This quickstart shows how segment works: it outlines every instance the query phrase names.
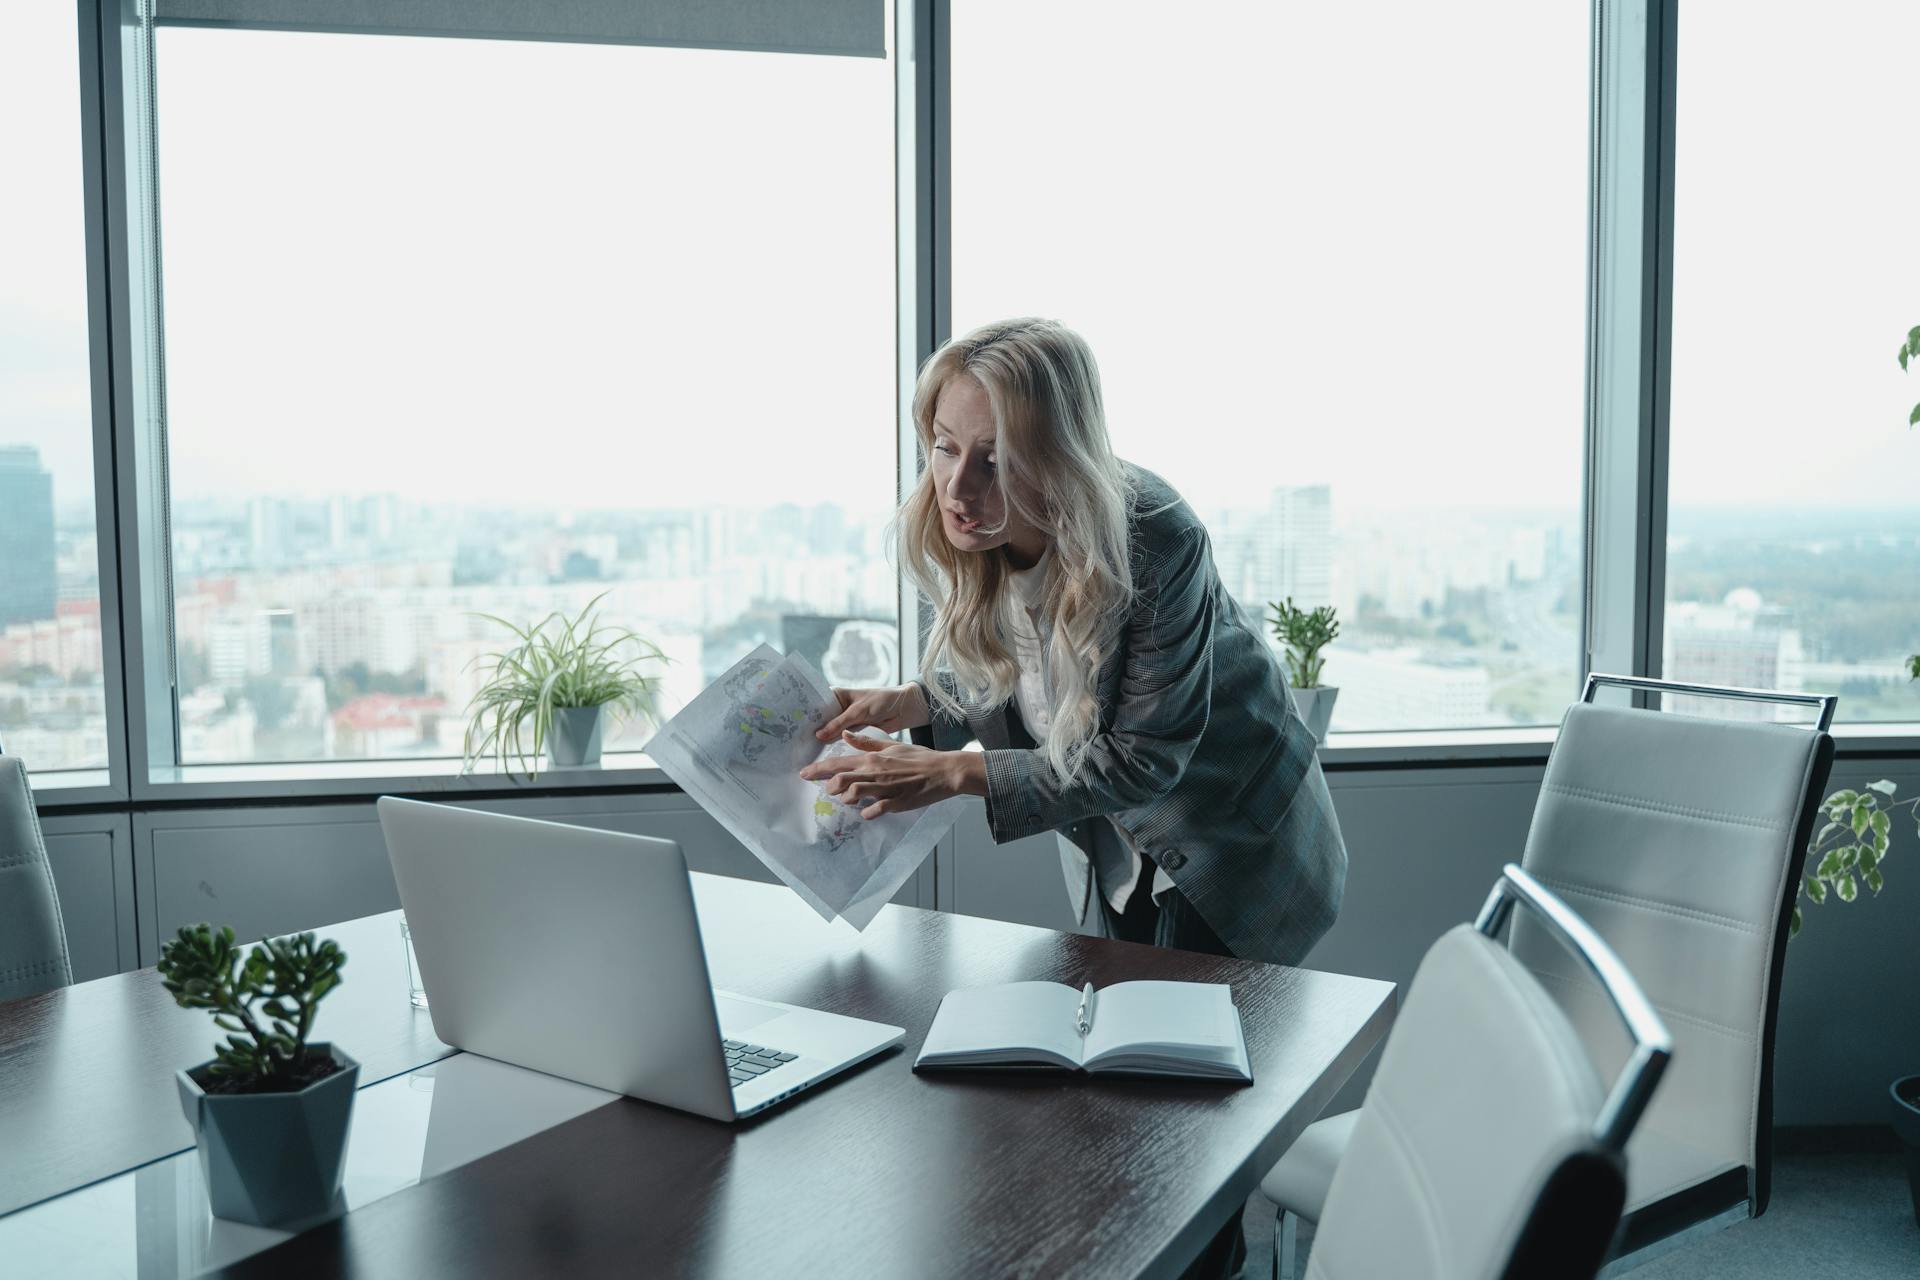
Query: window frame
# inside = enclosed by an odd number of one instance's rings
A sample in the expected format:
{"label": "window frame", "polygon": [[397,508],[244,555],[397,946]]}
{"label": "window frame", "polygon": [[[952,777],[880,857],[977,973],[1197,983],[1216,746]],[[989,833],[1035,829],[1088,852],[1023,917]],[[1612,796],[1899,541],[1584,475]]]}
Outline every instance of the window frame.
{"label": "window frame", "polygon": [[[153,91],[150,0],[78,0],[95,473],[109,751],[108,769],[35,776],[53,805],[359,797],[386,792],[480,795],[671,787],[668,778],[637,755],[611,756],[599,772],[542,775],[532,782],[482,770],[464,777],[448,762],[327,762],[221,766],[180,764],[166,475],[163,295],[153,206],[161,173],[144,109]],[[1658,677],[1664,616],[1669,347],[1672,282],[1677,0],[1592,0],[1590,165],[1583,512],[1585,574],[1577,675],[1597,670]],[[910,404],[916,371],[951,333],[951,263],[948,0],[882,0],[892,5],[894,30],[897,419],[898,486],[903,495],[919,475]],[[1330,770],[1539,763],[1552,747],[1554,728],[1333,734],[1322,754]],[[1842,756],[1920,755],[1920,724],[1838,725]],[[900,617],[926,619],[926,606],[903,576],[899,585]],[[902,668],[917,668],[920,628],[901,626]]]}

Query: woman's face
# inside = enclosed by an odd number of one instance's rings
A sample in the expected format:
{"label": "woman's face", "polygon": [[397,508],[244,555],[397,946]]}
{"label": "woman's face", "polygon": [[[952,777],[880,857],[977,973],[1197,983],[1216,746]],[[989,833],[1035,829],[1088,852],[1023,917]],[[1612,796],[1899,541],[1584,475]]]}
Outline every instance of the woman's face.
{"label": "woman's face", "polygon": [[1018,559],[1033,563],[1045,549],[1045,535],[1017,513],[1010,518],[997,473],[996,438],[990,405],[984,386],[969,374],[950,377],[936,400],[930,466],[945,533],[950,543],[959,550],[977,553],[1008,545]]}

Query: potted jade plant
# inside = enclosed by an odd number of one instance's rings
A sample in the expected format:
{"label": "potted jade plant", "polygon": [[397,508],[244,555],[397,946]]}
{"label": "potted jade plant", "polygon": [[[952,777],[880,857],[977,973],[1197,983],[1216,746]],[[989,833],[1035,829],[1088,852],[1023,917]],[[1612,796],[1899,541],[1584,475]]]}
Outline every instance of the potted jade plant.
{"label": "potted jade plant", "polygon": [[1334,607],[1324,605],[1308,610],[1297,607],[1290,596],[1282,603],[1270,602],[1269,625],[1284,649],[1288,677],[1299,715],[1314,734],[1317,741],[1324,744],[1339,690],[1319,683],[1325,660],[1320,653],[1340,632]]}
{"label": "potted jade plant", "polygon": [[556,612],[525,628],[491,615],[473,615],[507,628],[518,642],[507,651],[484,655],[479,661],[491,664],[491,673],[469,703],[469,719],[464,738],[464,769],[470,771],[481,757],[495,756],[504,774],[511,771],[515,760],[528,778],[536,777],[543,752],[559,767],[598,765],[607,713],[627,716],[652,711],[657,678],[641,672],[642,664],[669,661],[658,648],[627,629],[607,626],[594,617],[604,592],[573,617]]}
{"label": "potted jade plant", "polygon": [[182,1007],[208,1010],[227,1036],[210,1061],[175,1073],[182,1107],[194,1132],[210,1205],[215,1216],[266,1226],[311,1219],[332,1210],[340,1187],[359,1064],[335,1046],[307,1041],[320,1000],[339,985],[346,956],[332,940],[316,942],[314,933],[264,940],[243,957],[231,929],[201,924],[181,929],[163,948],[158,968],[164,987]]}

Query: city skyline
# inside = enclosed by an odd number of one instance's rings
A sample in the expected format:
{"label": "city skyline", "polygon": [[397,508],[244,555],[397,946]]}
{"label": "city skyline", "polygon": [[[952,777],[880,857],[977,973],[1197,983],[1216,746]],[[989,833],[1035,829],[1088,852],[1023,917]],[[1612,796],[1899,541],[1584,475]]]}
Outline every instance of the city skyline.
{"label": "city skyline", "polygon": [[[186,762],[457,755],[465,702],[479,682],[475,662],[503,638],[479,612],[530,620],[606,593],[608,619],[638,628],[675,659],[661,686],[661,714],[669,714],[741,653],[764,641],[855,672],[893,652],[897,584],[886,535],[888,512],[849,513],[831,504],[579,511],[423,503],[388,493],[294,499],[265,495],[175,505],[174,636],[180,658],[179,712]],[[1440,528],[1412,513],[1345,513],[1330,486],[1279,486],[1260,507],[1202,509],[1219,573],[1259,626],[1270,598],[1339,607],[1343,634],[1328,653],[1326,681],[1343,689],[1334,727],[1353,732],[1552,723],[1576,690],[1580,541],[1572,512],[1456,514]],[[1752,512],[1720,529],[1698,521],[1671,541],[1671,580],[1687,584],[1667,611],[1665,669],[1677,678],[1844,691],[1843,716],[1920,713],[1890,648],[1861,632],[1859,608],[1850,634],[1806,633],[1801,614],[1779,602],[1805,590],[1800,561],[1817,567],[1838,548],[1848,562],[1905,564],[1920,543],[1920,512],[1887,526],[1856,513],[1841,526],[1805,512],[1797,525]],[[105,753],[97,583],[90,578],[91,531],[58,531],[57,617],[0,628],[0,734],[50,760]],[[1767,554],[1752,531],[1773,524],[1796,555]],[[647,729],[637,723],[612,736],[612,749],[637,748]]]}

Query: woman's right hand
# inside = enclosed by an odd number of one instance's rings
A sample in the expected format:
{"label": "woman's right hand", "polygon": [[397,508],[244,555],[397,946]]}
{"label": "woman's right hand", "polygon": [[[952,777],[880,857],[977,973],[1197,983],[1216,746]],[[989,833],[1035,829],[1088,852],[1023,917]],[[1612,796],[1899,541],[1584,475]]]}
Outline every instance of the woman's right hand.
{"label": "woman's right hand", "polygon": [[888,733],[925,726],[931,722],[931,714],[921,687],[913,682],[901,686],[875,689],[832,689],[840,707],[840,713],[821,728],[815,736],[822,741],[834,741],[843,733],[869,727]]}

